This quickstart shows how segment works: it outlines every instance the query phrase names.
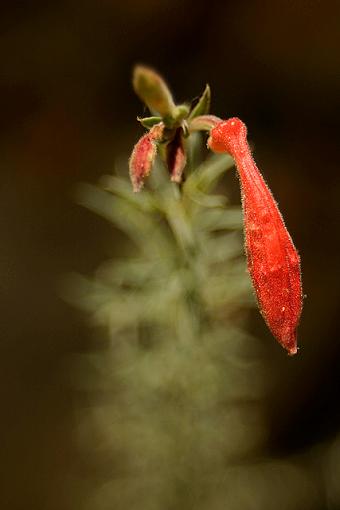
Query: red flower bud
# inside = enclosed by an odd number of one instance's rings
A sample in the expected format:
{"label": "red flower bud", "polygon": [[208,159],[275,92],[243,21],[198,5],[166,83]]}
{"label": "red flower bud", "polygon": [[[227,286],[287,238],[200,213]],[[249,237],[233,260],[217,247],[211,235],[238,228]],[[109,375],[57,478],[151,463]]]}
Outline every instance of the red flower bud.
{"label": "red flower bud", "polygon": [[157,146],[156,142],[162,138],[164,127],[163,123],[159,123],[151,128],[149,132],[140,138],[134,148],[129,161],[130,176],[134,191],[136,192],[141,190],[143,186],[145,178],[149,175],[157,153]]}
{"label": "red flower bud", "polygon": [[213,151],[230,153],[235,160],[240,179],[244,214],[245,242],[249,271],[258,301],[260,310],[269,328],[277,339],[288,351],[292,355],[297,352],[296,330],[302,309],[302,289],[299,257],[291,238],[284,224],[283,218],[273,197],[254,161],[247,140],[247,128],[239,118],[232,118],[219,124],[211,131],[208,144]]}
{"label": "red flower bud", "polygon": [[173,140],[167,144],[166,151],[166,155],[167,165],[173,182],[180,183],[182,180],[182,176],[185,165],[187,160],[184,145],[182,131],[181,129],[177,129],[175,136]]}

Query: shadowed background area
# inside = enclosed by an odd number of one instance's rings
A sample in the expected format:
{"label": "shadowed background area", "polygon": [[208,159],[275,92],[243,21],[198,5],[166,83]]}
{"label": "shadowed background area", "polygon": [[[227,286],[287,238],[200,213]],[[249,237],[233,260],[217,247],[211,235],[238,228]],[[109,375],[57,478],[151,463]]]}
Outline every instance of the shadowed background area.
{"label": "shadowed background area", "polygon": [[[2,509],[68,510],[85,508],[84,502],[92,487],[105,483],[109,475],[96,436],[86,450],[81,445],[78,428],[80,411],[87,405],[89,392],[76,389],[72,380],[72,359],[80,353],[105,346],[105,334],[100,341],[86,322],[86,316],[64,303],[57,293],[60,280],[71,271],[91,273],[101,261],[115,254],[121,239],[104,221],[74,203],[73,192],[78,181],[96,182],[103,173],[112,173],[116,160],[125,160],[142,131],[135,118],[145,112],[130,84],[132,66],[139,61],[153,66],[165,76],[180,102],[199,95],[208,81],[212,90],[212,112],[220,117],[239,116],[248,126],[257,161],[277,200],[302,259],[304,290],[307,296],[299,334],[301,350],[297,358],[289,359],[273,341],[256,310],[251,315],[248,330],[262,338],[270,361],[266,415],[270,425],[267,446],[273,456],[315,451],[322,444],[338,446],[332,458],[332,473],[340,475],[339,447],[340,421],[339,391],[340,387],[338,328],[339,168],[340,36],[339,30],[340,4],[334,1],[211,2],[135,0],[98,2],[87,0],[18,2],[6,0],[0,4],[0,159],[2,178],[1,193],[1,305],[2,309],[0,354],[1,406],[1,479],[5,482],[0,498]],[[238,180],[230,179],[232,202],[239,203]],[[329,508],[340,508],[339,490],[334,492]]]}

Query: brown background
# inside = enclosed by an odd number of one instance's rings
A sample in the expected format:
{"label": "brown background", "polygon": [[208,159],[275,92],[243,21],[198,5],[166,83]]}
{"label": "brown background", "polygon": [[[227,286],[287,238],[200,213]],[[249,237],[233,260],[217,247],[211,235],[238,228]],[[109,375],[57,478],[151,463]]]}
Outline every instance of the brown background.
{"label": "brown background", "polygon": [[[93,335],[83,315],[65,304],[58,296],[58,283],[68,271],[91,272],[98,263],[114,253],[116,241],[108,224],[75,204],[71,195],[78,180],[95,182],[102,173],[112,171],[115,159],[126,157],[141,131],[134,119],[144,111],[130,87],[131,65],[141,61],[154,66],[165,75],[180,101],[198,95],[209,81],[213,92],[213,113],[222,117],[238,115],[248,124],[251,139],[255,141],[256,158],[278,200],[303,261],[304,290],[307,295],[300,331],[300,359],[289,360],[273,342],[255,311],[249,327],[264,337],[276,374],[268,404],[272,452],[285,453],[298,451],[335,437],[340,428],[338,307],[339,193],[340,3],[336,1],[278,1],[210,2],[148,0],[116,2],[112,0],[30,1],[2,0],[0,11],[0,87],[1,243],[0,258],[2,310],[0,356],[1,420],[1,478],[0,505],[3,509],[67,510],[81,507],[81,487],[103,480],[106,467],[81,452],[74,429],[78,409],[87,397],[73,387],[70,371],[72,356],[93,347]],[[234,200],[238,201],[237,183],[235,179]]]}

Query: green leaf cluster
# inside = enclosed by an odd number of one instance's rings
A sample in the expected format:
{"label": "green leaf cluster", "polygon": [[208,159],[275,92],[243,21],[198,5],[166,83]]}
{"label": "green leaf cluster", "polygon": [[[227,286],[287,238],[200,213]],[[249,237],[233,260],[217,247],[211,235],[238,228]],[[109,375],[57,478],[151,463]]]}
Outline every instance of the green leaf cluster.
{"label": "green leaf cluster", "polygon": [[192,157],[188,165],[195,169],[181,186],[171,183],[163,166],[158,163],[148,182],[148,188],[136,195],[126,177],[104,176],[98,186],[82,184],[77,193],[78,202],[96,212],[125,234],[126,242],[125,255],[102,264],[92,278],[76,276],[73,282],[73,299],[85,309],[96,323],[105,326],[109,333],[110,347],[102,353],[91,353],[78,359],[78,383],[107,398],[105,405],[95,401],[88,409],[87,421],[90,432],[94,426],[100,435],[103,449],[112,463],[112,476],[89,503],[89,509],[204,509],[213,508],[218,493],[224,494],[229,462],[247,458],[261,443],[263,428],[260,414],[263,382],[260,375],[257,341],[243,331],[246,311],[253,302],[243,254],[241,209],[228,203],[222,176],[233,164],[232,159],[224,155],[213,155],[198,164],[196,137],[190,137]]}

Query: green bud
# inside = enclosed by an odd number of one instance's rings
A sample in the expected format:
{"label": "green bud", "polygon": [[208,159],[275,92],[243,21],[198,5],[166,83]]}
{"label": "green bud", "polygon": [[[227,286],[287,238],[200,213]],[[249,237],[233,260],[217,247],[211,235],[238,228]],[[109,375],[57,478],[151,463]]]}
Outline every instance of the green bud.
{"label": "green bud", "polygon": [[166,84],[160,75],[156,73],[153,69],[139,65],[134,68],[133,77],[133,86],[136,93],[140,98],[148,107],[152,113],[157,112],[162,117],[172,116],[175,109],[175,105],[170,91]]}

